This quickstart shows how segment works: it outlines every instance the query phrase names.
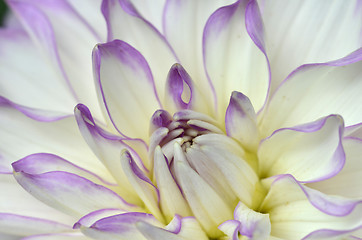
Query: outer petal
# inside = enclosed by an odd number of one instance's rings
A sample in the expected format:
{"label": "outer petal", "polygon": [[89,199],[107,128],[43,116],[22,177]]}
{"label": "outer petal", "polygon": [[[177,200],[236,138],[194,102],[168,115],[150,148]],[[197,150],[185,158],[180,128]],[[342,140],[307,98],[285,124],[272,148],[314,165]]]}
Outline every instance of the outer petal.
{"label": "outer petal", "polygon": [[111,42],[98,45],[93,52],[93,60],[96,84],[98,88],[98,96],[105,106],[107,112],[115,128],[120,132],[130,137],[137,138],[148,139],[148,131],[144,131],[149,128],[149,120],[154,112],[161,107],[155,88],[151,71],[146,61],[138,51],[126,43],[118,40]]}
{"label": "outer petal", "polygon": [[[1,233],[16,235],[24,236],[36,234],[50,233],[63,232],[71,231],[72,229],[70,225],[66,225],[53,221],[43,219],[12,214],[6,213],[0,213],[0,229]],[[21,229],[21,232],[18,231]]]}
{"label": "outer petal", "polygon": [[344,136],[349,137],[353,137],[357,138],[362,139],[362,123],[358,123],[358,124],[353,125],[345,128]]}
{"label": "outer petal", "polygon": [[63,233],[59,234],[48,234],[36,235],[23,238],[20,240],[89,240],[91,239],[87,237],[82,234],[76,233],[75,234],[69,233]]}
{"label": "outer petal", "polygon": [[[356,227],[361,226],[362,222],[361,216],[362,206],[362,202],[343,198],[325,195],[315,190],[306,187],[300,184],[290,175],[283,175],[278,177],[267,179],[263,181],[266,187],[270,189],[263,202],[258,210],[264,212],[268,212],[272,223],[272,229],[271,234],[276,237],[288,239],[300,239],[314,231],[327,229],[331,230],[346,231],[354,231]],[[297,215],[292,213],[298,212]]]}
{"label": "outer petal", "polygon": [[107,188],[96,184],[86,179],[71,173],[63,172],[51,172],[36,174],[31,174],[24,172],[22,168],[17,168],[15,164],[14,168],[15,172],[14,175],[19,184],[30,193],[37,198],[50,206],[75,217],[79,217],[92,211],[105,208],[117,208],[130,210],[133,209],[137,209],[135,206],[131,205],[126,202],[114,192]]}
{"label": "outer petal", "polygon": [[354,0],[346,2],[342,1],[333,1],[329,2],[308,0],[289,1],[281,0],[274,1],[266,0],[261,0],[263,22],[265,26],[266,44],[267,52],[271,63],[273,79],[272,84],[272,91],[274,91],[281,81],[293,70],[299,66],[306,63],[326,62],[340,58],[361,47],[362,13],[359,0]]}
{"label": "outer petal", "polygon": [[258,152],[258,156],[260,169],[260,176],[263,178],[281,174],[291,174],[296,177],[298,181],[307,182],[311,182],[323,180],[334,176],[342,169],[345,162],[345,156],[342,144],[343,124],[343,119],[339,116],[332,115],[314,122],[293,128],[277,130],[269,137],[261,142]]}
{"label": "outer petal", "polygon": [[[4,214],[9,214],[9,216],[15,216],[12,218],[14,221],[17,216],[22,222],[19,221],[19,224],[27,221],[31,221],[32,218],[40,221],[56,221],[63,225],[68,225],[70,228],[72,224],[76,219],[71,217],[44,204],[36,199],[23,189],[16,181],[12,175],[8,174],[0,174],[0,191],[3,193],[0,199],[0,212]],[[0,228],[4,229],[6,223],[8,222],[4,221],[0,224]],[[44,231],[39,227],[38,229],[39,233]],[[15,235],[19,235],[18,231]],[[17,222],[13,222],[14,224]],[[20,224],[18,228],[20,228]]]}
{"label": "outer petal", "polygon": [[15,109],[7,107],[0,107],[0,130],[1,134],[0,143],[0,172],[12,173],[11,163],[30,154],[37,152],[50,153],[55,154],[66,159],[71,159],[73,163],[88,170],[95,172],[106,180],[110,181],[109,173],[101,163],[97,159],[84,141],[80,133],[73,117],[69,117],[55,122],[39,122],[26,117]]}
{"label": "outer petal", "polygon": [[209,77],[214,86],[218,98],[219,114],[222,116],[227,106],[231,91],[239,91],[248,96],[257,111],[262,107],[266,99],[269,83],[269,78],[268,63],[263,51],[263,30],[258,7],[256,1],[251,1],[247,6],[247,1],[240,0],[234,4],[219,9],[211,15],[205,27],[203,39],[203,46],[205,67]]}
{"label": "outer petal", "polygon": [[[137,49],[145,58],[149,65],[155,80],[157,91],[160,95],[164,93],[166,77],[169,69],[175,62],[178,62],[167,42],[159,32],[137,12],[132,3],[127,0],[104,0],[102,4],[102,11],[107,21],[108,33],[108,41],[115,39],[119,39],[128,43]],[[129,31],[129,29],[133,29],[133,31]]]}
{"label": "outer petal", "polygon": [[[0,95],[26,108],[18,108],[30,117],[45,121],[52,120],[71,114],[72,109],[76,103],[71,91],[61,75],[57,72],[49,61],[40,53],[38,48],[34,45],[24,30],[0,29],[0,39],[1,43],[0,50]],[[40,111],[44,112],[38,113]]]}
{"label": "outer petal", "polygon": [[362,105],[358,103],[362,102],[362,95],[359,93],[362,88],[362,73],[360,70],[362,67],[362,48],[339,60],[322,64],[316,64],[304,65],[293,71],[277,90],[272,97],[264,113],[259,120],[260,132],[264,134],[263,137],[267,136],[277,129],[283,127],[288,127],[312,121],[320,117],[333,113],[342,115],[347,126],[361,122]]}
{"label": "outer petal", "polygon": [[167,0],[155,0],[151,2],[140,0],[132,0],[131,2],[135,7],[141,16],[147,21],[151,23],[159,32],[162,32],[162,20],[163,12],[166,1]]}
{"label": "outer petal", "polygon": [[324,181],[308,184],[308,186],[327,194],[337,195],[354,198],[362,198],[362,187],[360,181],[362,174],[362,140],[353,138],[343,139],[343,145],[346,155],[346,161],[343,169],[337,175],[332,178],[328,179]]}
{"label": "outer petal", "polygon": [[[93,29],[83,17],[65,0],[54,1],[30,0],[7,0],[10,6],[26,29],[39,48],[41,52],[47,56],[54,65],[56,71],[62,75],[64,79],[74,91],[73,92],[77,99],[91,107],[95,113],[97,119],[104,121],[96,96],[95,85],[90,83],[92,76],[90,53],[90,49],[98,42],[105,40],[105,36],[98,36],[98,32]],[[103,21],[103,29],[106,27]]]}
{"label": "outer petal", "polygon": [[203,30],[209,16],[217,9],[225,4],[230,4],[234,0],[222,1],[199,1],[187,0],[183,1],[175,0],[168,0],[166,3],[163,16],[163,25],[165,36],[175,50],[176,53],[181,63],[193,79],[197,79],[196,83],[199,88],[204,90],[203,93],[210,102],[215,96],[212,95],[212,89],[208,81],[204,71],[203,65],[202,46]]}

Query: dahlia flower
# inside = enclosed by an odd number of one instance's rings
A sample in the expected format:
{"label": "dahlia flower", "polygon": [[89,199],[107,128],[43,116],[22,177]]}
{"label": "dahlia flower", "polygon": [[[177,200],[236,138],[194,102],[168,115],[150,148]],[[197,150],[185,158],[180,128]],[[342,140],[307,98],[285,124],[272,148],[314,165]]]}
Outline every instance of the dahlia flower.
{"label": "dahlia flower", "polygon": [[72,1],[68,0],[6,0],[12,12],[0,34],[0,125],[1,133],[0,156],[0,239],[46,240],[121,239],[143,240],[170,239],[251,239],[255,240],[298,239],[360,239],[362,224],[362,93],[362,1],[262,0],[217,1],[211,0],[169,0],[165,1],[115,0]]}

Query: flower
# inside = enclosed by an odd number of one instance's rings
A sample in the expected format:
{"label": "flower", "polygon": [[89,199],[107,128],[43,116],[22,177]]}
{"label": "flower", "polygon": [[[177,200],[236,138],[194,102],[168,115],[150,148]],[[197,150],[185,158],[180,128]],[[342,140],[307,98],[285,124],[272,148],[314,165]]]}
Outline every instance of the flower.
{"label": "flower", "polygon": [[0,31],[1,155],[0,238],[5,239],[256,239],[356,239],[360,237],[362,225],[361,159],[362,65],[360,1],[319,2],[306,0],[299,2],[239,0],[223,2],[175,0],[148,2],[123,0],[83,1],[7,0],[17,20],[10,18],[7,28]]}

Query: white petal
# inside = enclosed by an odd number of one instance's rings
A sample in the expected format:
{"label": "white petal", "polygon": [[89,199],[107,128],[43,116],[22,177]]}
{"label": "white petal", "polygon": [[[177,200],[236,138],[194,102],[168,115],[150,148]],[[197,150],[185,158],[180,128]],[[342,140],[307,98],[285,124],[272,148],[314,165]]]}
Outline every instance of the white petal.
{"label": "white petal", "polygon": [[[232,91],[239,91],[249,97],[257,112],[262,107],[266,99],[269,85],[269,76],[268,63],[263,51],[262,46],[258,46],[248,34],[255,34],[262,35],[262,25],[256,1],[252,1],[247,7],[247,1],[238,1],[235,4],[221,8],[211,15],[205,27],[203,39],[203,46],[205,66],[209,77],[214,86],[218,99],[218,113],[222,118],[227,106]],[[253,24],[257,24],[260,29],[256,29]]]}
{"label": "white petal", "polygon": [[115,0],[104,0],[102,6],[102,10],[107,22],[108,32],[108,41],[115,39],[120,39],[130,44],[138,50],[145,58],[149,65],[155,80],[157,91],[160,96],[164,93],[166,77],[169,70],[174,63],[178,62],[175,57],[171,49],[166,41],[163,37],[155,28],[142,18],[134,7],[129,1],[123,0],[113,1]]}
{"label": "white petal", "polygon": [[174,164],[177,182],[180,186],[187,201],[194,215],[210,237],[217,237],[221,234],[217,227],[218,225],[227,220],[232,218],[232,211],[228,205],[224,201],[212,188],[208,183],[204,180],[183,160],[182,151],[181,147],[175,142],[175,155]]}
{"label": "white petal", "polygon": [[0,34],[0,39],[1,43],[0,50],[0,75],[2,76],[0,80],[0,95],[15,103],[31,109],[30,114],[33,118],[37,117],[46,120],[48,115],[38,116],[34,113],[34,109],[46,110],[54,112],[53,116],[49,116],[50,119],[64,116],[72,114],[72,110],[76,102],[71,90],[59,72],[57,72],[47,58],[42,55],[25,32],[21,30],[5,29],[1,29]]}
{"label": "white petal", "polygon": [[316,64],[304,65],[293,71],[277,90],[271,99],[262,117],[259,122],[260,132],[266,137],[278,128],[289,127],[308,122],[313,121],[321,117],[326,116],[332,113],[342,115],[347,126],[360,123],[362,116],[362,105],[358,103],[362,102],[362,95],[359,93],[362,88],[361,73],[362,63],[362,48],[343,59],[323,64]]}
{"label": "white petal", "polygon": [[[17,1],[10,0],[9,4],[12,9],[19,18],[24,27],[35,42],[41,52],[47,57],[49,62],[53,63],[57,72],[63,75],[64,80],[68,83],[73,90],[73,94],[77,97],[77,101],[86,104],[92,108],[97,119],[104,121],[96,96],[95,85],[91,82],[92,76],[92,68],[90,55],[92,47],[97,43],[105,40],[105,36],[98,36],[97,32],[87,22],[74,8],[65,1],[55,1],[49,2],[21,0]],[[103,29],[106,27],[103,22]],[[46,81],[47,79],[41,80]]]}
{"label": "white petal", "polygon": [[109,173],[96,157],[91,151],[80,134],[74,118],[70,117],[54,122],[41,122],[30,119],[19,112],[15,109],[3,107],[0,107],[0,134],[1,132],[0,145],[1,156],[0,167],[0,172],[12,172],[11,163],[26,156],[37,152],[50,153],[55,154],[65,159],[71,160],[75,164],[88,170],[96,173],[108,181],[113,181],[109,177]]}
{"label": "white petal", "polygon": [[104,103],[107,112],[115,128],[121,133],[127,136],[134,138],[148,139],[148,135],[149,121],[156,110],[161,107],[158,98],[154,85],[153,77],[147,62],[138,51],[126,43],[118,40],[111,42],[97,45],[93,52],[93,60],[96,84],[98,89],[99,100]]}
{"label": "white petal", "polygon": [[142,0],[131,0],[132,3],[143,18],[148,21],[155,27],[156,27],[158,31],[162,32],[163,31],[162,26],[163,14],[164,6],[166,2],[166,0],[162,0],[146,1],[146,2]]}
{"label": "white petal", "polygon": [[353,137],[357,138],[362,139],[362,123],[358,123],[358,124],[353,125],[345,128],[344,135],[346,137]]}
{"label": "white petal", "polygon": [[82,234],[76,233],[77,234],[68,233],[65,233],[61,234],[49,234],[35,235],[23,238],[20,240],[89,240],[91,239],[87,237]]}
{"label": "white petal", "polygon": [[303,125],[293,128],[281,129],[276,131],[272,135],[261,142],[258,152],[258,156],[260,169],[260,176],[263,178],[281,174],[291,174],[300,181],[307,182],[319,181],[336,175],[343,167],[345,160],[345,156],[342,144],[343,120],[340,116],[331,115],[331,116]]}
{"label": "white petal", "polygon": [[0,212],[4,213],[8,213],[26,217],[32,217],[40,219],[50,220],[54,220],[60,223],[65,224],[71,226],[77,219],[48,206],[36,199],[27,192],[19,185],[11,174],[0,174],[0,190],[1,194],[0,203]]}
{"label": "white petal", "polygon": [[155,177],[157,184],[157,186],[160,192],[160,202],[161,208],[166,219],[166,221],[170,221],[176,214],[183,216],[190,216],[192,215],[189,207],[172,176],[166,159],[161,151],[160,147],[156,147],[154,159],[155,165],[154,172],[155,170]]}
{"label": "white petal", "polygon": [[[267,53],[271,63],[273,80],[272,83],[272,90],[273,92],[282,80],[293,70],[303,64],[310,63],[326,62],[340,58],[361,47],[362,12],[358,0],[354,0],[346,2],[342,1],[320,1],[316,2],[312,0],[287,1],[281,0],[274,1],[264,0],[262,6],[262,15],[265,28],[266,42]],[[329,92],[326,88],[324,91]]]}
{"label": "white petal", "polygon": [[343,145],[346,156],[346,161],[344,166],[342,170],[337,175],[332,178],[328,179],[324,181],[307,184],[312,188],[316,189],[324,193],[328,194],[337,195],[354,198],[362,198],[362,187],[360,181],[362,174],[362,141],[359,139],[343,139]]}

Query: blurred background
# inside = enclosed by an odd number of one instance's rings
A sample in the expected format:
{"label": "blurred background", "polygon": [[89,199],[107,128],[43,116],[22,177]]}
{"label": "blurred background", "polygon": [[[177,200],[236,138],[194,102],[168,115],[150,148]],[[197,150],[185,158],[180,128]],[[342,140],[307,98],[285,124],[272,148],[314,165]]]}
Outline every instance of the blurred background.
{"label": "blurred background", "polygon": [[7,8],[3,0],[0,0],[0,26],[3,26],[3,22],[4,16],[7,10]]}

